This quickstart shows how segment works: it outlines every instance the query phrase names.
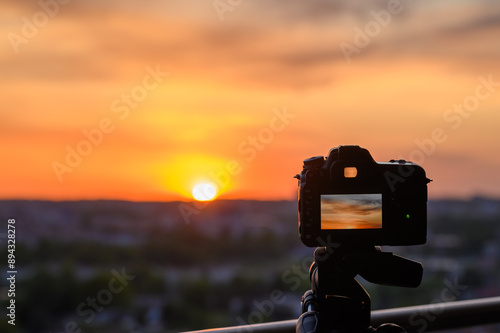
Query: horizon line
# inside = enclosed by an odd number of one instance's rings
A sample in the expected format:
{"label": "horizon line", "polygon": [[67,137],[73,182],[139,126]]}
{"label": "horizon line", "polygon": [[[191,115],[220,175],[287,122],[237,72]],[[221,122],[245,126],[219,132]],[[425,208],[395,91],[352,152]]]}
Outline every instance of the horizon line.
{"label": "horizon line", "polygon": [[[0,202],[14,201],[49,202],[107,202],[120,202],[143,203],[183,203],[208,204],[219,201],[229,202],[234,201],[275,202],[296,202],[298,199],[267,199],[245,198],[220,198],[209,201],[198,201],[194,199],[181,199],[181,198],[173,200],[136,200],[120,198],[97,198],[63,199],[35,198],[0,198]],[[462,201],[462,202],[478,200],[496,201],[500,201],[500,197],[481,195],[475,195],[464,198],[464,197],[441,196],[441,197],[431,198],[427,200],[428,202],[447,201]]]}

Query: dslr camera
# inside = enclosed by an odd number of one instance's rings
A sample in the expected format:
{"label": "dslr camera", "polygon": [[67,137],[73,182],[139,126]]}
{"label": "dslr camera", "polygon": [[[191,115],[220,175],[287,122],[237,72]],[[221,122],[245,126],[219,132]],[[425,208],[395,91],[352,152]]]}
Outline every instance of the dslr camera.
{"label": "dslr camera", "polygon": [[414,245],[426,243],[427,217],[427,184],[431,181],[426,176],[424,169],[417,164],[400,159],[387,162],[376,162],[367,149],[352,145],[341,145],[330,150],[326,159],[321,155],[304,160],[303,170],[298,175],[298,228],[301,241],[308,247],[319,247],[332,243],[348,245]]}

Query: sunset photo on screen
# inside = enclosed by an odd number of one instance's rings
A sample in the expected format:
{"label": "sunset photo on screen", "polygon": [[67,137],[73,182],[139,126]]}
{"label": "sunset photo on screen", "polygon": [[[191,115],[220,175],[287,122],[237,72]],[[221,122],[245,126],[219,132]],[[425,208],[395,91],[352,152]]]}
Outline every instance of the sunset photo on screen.
{"label": "sunset photo on screen", "polygon": [[321,195],[321,229],[377,229],[382,228],[382,194],[329,194],[327,195]]}

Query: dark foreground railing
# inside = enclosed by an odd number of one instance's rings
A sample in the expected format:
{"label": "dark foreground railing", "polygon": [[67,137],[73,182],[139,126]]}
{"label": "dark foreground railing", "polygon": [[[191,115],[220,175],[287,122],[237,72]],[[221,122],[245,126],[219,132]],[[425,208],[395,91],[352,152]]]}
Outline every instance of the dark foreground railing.
{"label": "dark foreground railing", "polygon": [[[386,323],[395,323],[403,327],[409,332],[424,332],[473,326],[485,325],[495,323],[500,323],[500,297],[489,298],[432,304],[374,311],[371,313],[371,323],[373,327],[377,327],[381,324]],[[283,321],[259,324],[220,328],[197,331],[199,333],[205,332],[216,333],[295,333],[296,320]]]}

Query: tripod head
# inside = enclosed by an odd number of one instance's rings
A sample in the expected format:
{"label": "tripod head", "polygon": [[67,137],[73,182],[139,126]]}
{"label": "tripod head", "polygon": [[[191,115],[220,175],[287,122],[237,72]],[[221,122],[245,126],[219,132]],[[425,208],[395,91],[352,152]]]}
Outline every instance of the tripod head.
{"label": "tripod head", "polygon": [[393,324],[383,325],[376,330],[370,326],[370,317],[371,305],[370,296],[354,277],[358,274],[370,282],[385,285],[405,287],[417,287],[421,281],[423,270],[422,265],[418,262],[386,252],[381,252],[380,247],[370,246],[351,246],[341,245],[334,249],[323,247],[316,248],[314,255],[314,261],[310,269],[311,289],[304,294],[302,301],[302,314],[297,323],[296,333],[340,332],[405,332],[402,328]]}

